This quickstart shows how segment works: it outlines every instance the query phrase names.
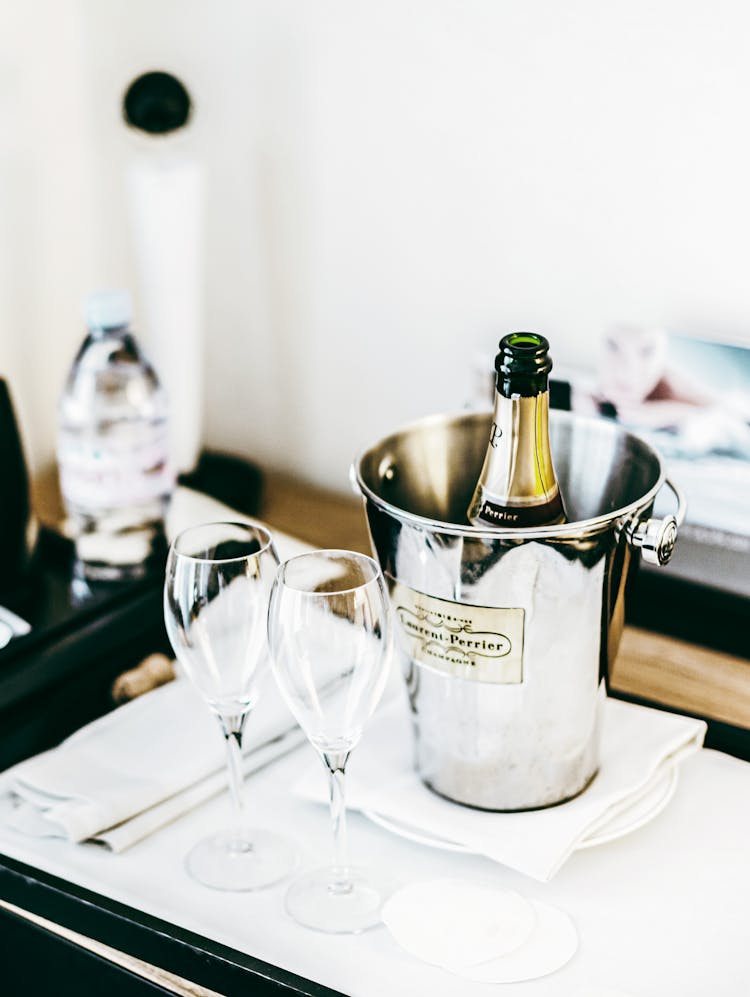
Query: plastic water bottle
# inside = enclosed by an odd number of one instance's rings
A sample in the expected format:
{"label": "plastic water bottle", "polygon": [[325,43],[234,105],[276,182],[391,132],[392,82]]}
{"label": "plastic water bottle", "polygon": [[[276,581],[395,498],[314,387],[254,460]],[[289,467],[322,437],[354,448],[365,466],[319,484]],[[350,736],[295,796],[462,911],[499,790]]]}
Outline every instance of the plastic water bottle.
{"label": "plastic water bottle", "polygon": [[106,291],[88,296],[85,311],[88,334],[70,370],[59,405],[58,461],[62,494],[76,544],[77,574],[93,581],[113,581],[143,576],[152,567],[161,568],[166,550],[164,519],[175,480],[169,453],[167,400],[157,377],[130,330],[131,298],[125,291]]}

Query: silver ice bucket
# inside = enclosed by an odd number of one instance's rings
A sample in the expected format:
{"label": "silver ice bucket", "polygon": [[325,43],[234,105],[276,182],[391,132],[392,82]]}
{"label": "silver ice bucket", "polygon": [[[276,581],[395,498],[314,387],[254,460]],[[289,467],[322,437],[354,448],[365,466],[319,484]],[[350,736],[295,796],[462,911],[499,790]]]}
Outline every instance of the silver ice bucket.
{"label": "silver ice bucket", "polygon": [[[467,525],[466,512],[483,460],[490,428],[490,412],[426,418],[367,448],[352,469],[364,499],[372,544],[388,582],[399,634],[414,725],[417,769],[427,786],[453,801],[489,810],[523,810],[559,803],[583,791],[598,769],[602,683],[616,654],[623,626],[625,583],[639,553],[658,565],[668,562],[685,509],[682,495],[666,477],[660,457],[647,443],[612,423],[553,412],[550,427],[551,446],[569,520],[566,524],[517,531]],[[651,519],[655,496],[666,483],[677,499],[677,512],[663,519]]]}

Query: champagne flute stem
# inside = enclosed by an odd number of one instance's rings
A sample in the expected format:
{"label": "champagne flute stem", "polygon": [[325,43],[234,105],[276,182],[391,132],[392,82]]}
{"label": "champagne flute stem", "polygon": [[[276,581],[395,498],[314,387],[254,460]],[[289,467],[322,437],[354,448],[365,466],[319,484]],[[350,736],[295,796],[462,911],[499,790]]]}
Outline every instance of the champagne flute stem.
{"label": "champagne flute stem", "polygon": [[333,871],[334,875],[333,882],[328,886],[331,892],[342,894],[350,892],[352,888],[348,864],[345,784],[345,767],[350,752],[323,754],[323,759],[329,774],[330,810],[333,835],[334,858]]}
{"label": "champagne flute stem", "polygon": [[240,714],[231,716],[221,716],[220,720],[226,743],[229,791],[232,799],[233,819],[233,841],[232,846],[245,851],[250,843],[244,840],[245,810],[244,789],[242,766],[242,738],[244,725],[247,714]]}

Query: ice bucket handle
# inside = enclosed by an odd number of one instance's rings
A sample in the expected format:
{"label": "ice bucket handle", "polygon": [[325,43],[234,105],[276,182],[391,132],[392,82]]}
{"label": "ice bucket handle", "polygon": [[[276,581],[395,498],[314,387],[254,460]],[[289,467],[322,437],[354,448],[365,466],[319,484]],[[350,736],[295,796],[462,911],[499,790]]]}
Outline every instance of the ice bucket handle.
{"label": "ice bucket handle", "polygon": [[687,504],[683,493],[669,478],[665,478],[664,483],[672,492],[678,502],[675,514],[660,518],[653,518],[635,521],[628,532],[629,541],[633,546],[641,549],[642,555],[647,562],[661,566],[666,565],[672,556],[677,537],[678,528],[682,525],[686,514]]}

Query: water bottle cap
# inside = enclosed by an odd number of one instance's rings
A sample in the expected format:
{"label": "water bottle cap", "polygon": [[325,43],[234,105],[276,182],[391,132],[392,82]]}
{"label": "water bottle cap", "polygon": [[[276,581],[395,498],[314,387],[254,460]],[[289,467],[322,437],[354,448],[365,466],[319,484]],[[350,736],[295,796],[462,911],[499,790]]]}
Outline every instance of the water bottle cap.
{"label": "water bottle cap", "polygon": [[130,324],[132,317],[132,302],[129,292],[125,290],[106,290],[92,293],[86,298],[84,310],[85,323],[89,329],[106,329],[121,328]]}

